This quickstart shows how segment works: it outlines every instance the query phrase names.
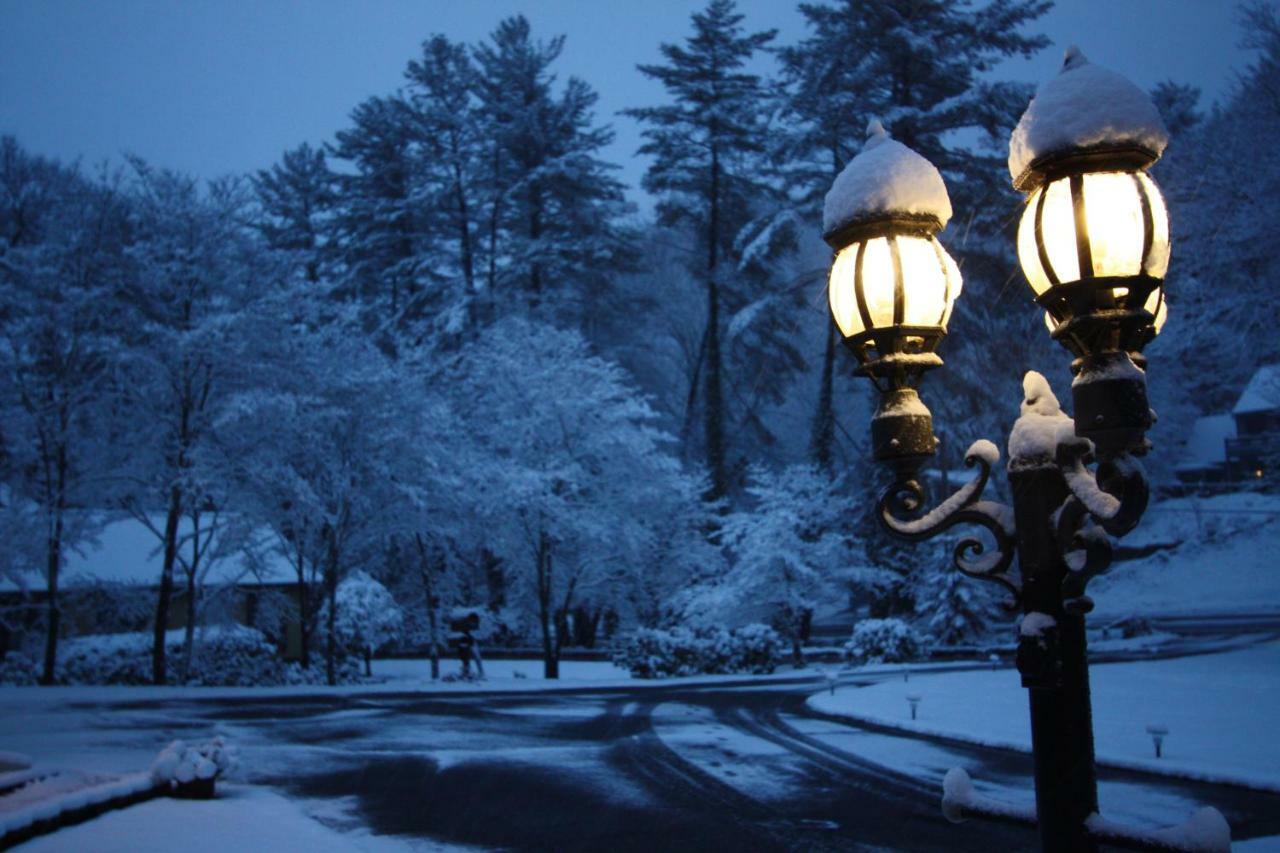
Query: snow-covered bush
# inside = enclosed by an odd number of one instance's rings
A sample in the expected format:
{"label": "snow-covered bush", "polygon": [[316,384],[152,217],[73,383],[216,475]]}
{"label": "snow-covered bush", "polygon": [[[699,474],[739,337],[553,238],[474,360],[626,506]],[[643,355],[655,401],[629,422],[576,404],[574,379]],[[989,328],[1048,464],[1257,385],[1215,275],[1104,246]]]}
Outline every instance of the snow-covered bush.
{"label": "snow-covered bush", "polygon": [[[324,683],[324,669],[318,666],[307,672],[295,663],[286,663],[258,630],[239,625],[209,627],[197,632],[188,683],[205,686],[255,686]],[[57,681],[64,684],[100,684],[139,685],[151,683],[152,635],[148,632],[126,634],[85,636],[66,641],[60,654]],[[169,683],[178,683],[181,660],[182,630],[173,630],[166,635],[166,669]],[[346,682],[358,680],[359,672],[354,660],[347,659],[340,664],[340,680]]]}
{"label": "snow-covered bush", "polygon": [[695,631],[686,628],[664,629],[639,629],[623,640],[615,652],[614,662],[638,678],[656,678],[746,672],[761,674],[772,672],[784,653],[783,641],[773,629],[763,625],[754,624],[730,631],[719,628],[706,628]]}
{"label": "snow-covered bush", "polygon": [[906,661],[919,657],[924,650],[924,644],[918,634],[902,620],[895,618],[880,619],[864,619],[855,625],[851,639],[844,645],[844,656],[849,663],[856,665],[869,663]]}
{"label": "snow-covered bush", "polygon": [[199,746],[189,746],[180,740],[173,741],[163,750],[152,765],[151,772],[153,780],[157,783],[171,783],[175,795],[190,797],[209,797],[213,795],[215,781],[230,772],[235,763],[235,750],[219,736]]}
{"label": "snow-covered bush", "polygon": [[[400,607],[384,585],[363,571],[355,571],[341,582],[336,590],[337,608],[335,623],[336,634],[342,643],[361,653],[376,650],[398,638],[403,628],[403,615]],[[320,620],[323,625],[327,615],[327,604],[321,611]]]}
{"label": "snow-covered bush", "polygon": [[11,686],[28,686],[36,684],[38,679],[38,669],[36,664],[29,658],[19,652],[11,651],[5,654],[0,664],[0,685]]}

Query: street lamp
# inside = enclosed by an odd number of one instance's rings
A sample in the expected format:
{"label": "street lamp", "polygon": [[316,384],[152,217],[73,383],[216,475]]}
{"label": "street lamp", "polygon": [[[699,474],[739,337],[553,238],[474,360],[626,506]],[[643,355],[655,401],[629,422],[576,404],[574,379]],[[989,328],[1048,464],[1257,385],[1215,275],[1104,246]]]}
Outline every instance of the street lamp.
{"label": "street lamp", "polygon": [[[1157,845],[1138,831],[1091,818],[1098,809],[1084,619],[1093,605],[1084,588],[1111,564],[1111,538],[1135,528],[1147,505],[1149,485],[1136,458],[1148,449],[1145,433],[1155,420],[1148,408],[1142,348],[1157,334],[1166,316],[1163,282],[1169,259],[1169,219],[1159,190],[1146,172],[1166,147],[1167,135],[1151,100],[1129,80],[1093,65],[1072,48],[1058,77],[1041,87],[1011,138],[1009,165],[1015,187],[1029,194],[1018,237],[1019,258],[1053,338],[1072,352],[1074,419],[1063,412],[1046,379],[1036,372],[1025,374],[1021,412],[1008,439],[1011,507],[981,497],[1000,452],[991,441],[976,441],[965,455],[977,477],[926,513],[918,471],[935,447],[931,417],[915,391],[923,373],[942,364],[936,352],[961,283],[957,267],[935,239],[952,211],[938,170],[873,124],[867,144],[835,181],[824,206],[824,236],[836,251],[828,287],[832,312],[860,367],[882,394],[872,425],[873,454],[894,471],[895,481],[880,500],[876,515],[890,533],[909,540],[926,540],[960,524],[982,526],[995,547],[971,536],[958,543],[952,559],[958,571],[1003,585],[1022,614],[1016,664],[1029,695],[1036,788],[1036,818],[1044,851],[1096,851],[1099,841],[1142,848]],[[985,813],[982,799],[951,800],[954,784],[943,799],[945,813]],[[1217,823],[1229,846],[1229,832],[1218,814]]]}
{"label": "street lamp", "polygon": [[904,145],[892,139],[878,121],[870,123],[865,146],[836,179],[824,208],[824,239],[835,249],[828,290],[831,311],[845,343],[860,363],[858,373],[870,378],[882,395],[872,422],[873,455],[904,475],[912,475],[936,448],[931,415],[915,389],[924,373],[943,364],[936,352],[962,285],[959,268],[935,237],[951,217],[951,206],[942,177],[931,163]]}

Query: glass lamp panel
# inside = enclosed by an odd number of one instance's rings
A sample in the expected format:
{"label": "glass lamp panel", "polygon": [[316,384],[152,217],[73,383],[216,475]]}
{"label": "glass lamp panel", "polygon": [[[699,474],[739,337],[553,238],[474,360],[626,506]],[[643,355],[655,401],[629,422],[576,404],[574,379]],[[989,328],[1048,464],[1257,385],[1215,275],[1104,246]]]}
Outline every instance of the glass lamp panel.
{"label": "glass lamp panel", "polygon": [[885,237],[876,237],[867,242],[863,257],[861,281],[863,296],[866,302],[873,329],[893,326],[894,316],[895,275],[892,256],[888,241]]}
{"label": "glass lamp panel", "polygon": [[1042,214],[1040,218],[1040,238],[1044,244],[1050,265],[1060,282],[1065,283],[1076,281],[1080,278],[1074,209],[1071,196],[1069,177],[1051,183],[1046,187]]}
{"label": "glass lamp panel", "polygon": [[902,270],[905,300],[904,305],[904,324],[914,326],[941,326],[947,305],[947,283],[946,271],[932,240],[918,237],[899,237],[897,241]]}
{"label": "glass lamp panel", "polygon": [[937,251],[942,257],[945,271],[948,281],[948,298],[941,324],[945,330],[956,301],[962,290],[963,284],[961,273],[959,267],[947,251],[934,240]]}
{"label": "glass lamp panel", "polygon": [[1026,277],[1037,296],[1050,288],[1050,282],[1041,264],[1035,237],[1035,217],[1042,189],[1037,189],[1030,197],[1024,209],[1018,229],[1017,246],[1020,263]]}
{"label": "glass lamp panel", "polygon": [[1167,271],[1170,258],[1170,237],[1168,212],[1162,196],[1156,183],[1144,173],[1138,176],[1146,192],[1151,207],[1153,224],[1152,244],[1144,264],[1143,271],[1150,276],[1163,279]]}
{"label": "glass lamp panel", "polygon": [[1093,265],[1093,274],[1101,277],[1138,275],[1142,270],[1142,265],[1145,231],[1142,202],[1131,174],[1122,172],[1089,173],[1082,177],[1085,214]]}
{"label": "glass lamp panel", "polygon": [[1157,335],[1161,331],[1166,320],[1168,311],[1167,306],[1167,302],[1163,299],[1162,288],[1156,288],[1148,297],[1144,306],[1145,310],[1154,316],[1154,325]]}
{"label": "glass lamp panel", "polygon": [[829,280],[829,301],[833,317],[844,336],[849,337],[862,333],[865,329],[857,304],[855,289],[855,275],[856,257],[859,244],[855,244],[841,250],[834,259]]}
{"label": "glass lamp panel", "polygon": [[1056,330],[1059,324],[1054,319],[1050,313],[1046,311],[1044,314],[1044,321],[1047,328],[1051,333]]}

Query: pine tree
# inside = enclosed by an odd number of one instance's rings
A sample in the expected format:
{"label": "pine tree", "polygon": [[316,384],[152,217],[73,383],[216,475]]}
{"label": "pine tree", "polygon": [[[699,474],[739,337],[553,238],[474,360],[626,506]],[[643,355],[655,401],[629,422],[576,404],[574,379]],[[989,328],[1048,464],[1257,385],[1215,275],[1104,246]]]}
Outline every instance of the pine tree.
{"label": "pine tree", "polygon": [[478,235],[481,204],[477,193],[484,161],[483,122],[477,108],[476,91],[479,80],[468,49],[437,34],[423,43],[421,56],[408,64],[405,75],[408,85],[404,97],[414,148],[415,177],[412,196],[414,205],[429,220],[424,227],[435,235],[435,267],[456,280],[444,325],[455,329],[463,319],[473,328],[478,321]]}
{"label": "pine tree", "polygon": [[759,77],[743,70],[752,57],[775,37],[773,31],[745,33],[733,0],[711,0],[705,10],[692,16],[694,33],[682,45],[664,44],[660,46],[666,65],[640,65],[640,72],[662,83],[673,103],[626,111],[647,126],[641,153],[654,157],[642,185],[659,197],[658,214],[663,224],[691,227],[701,232],[705,262],[700,276],[705,282],[707,301],[705,325],[697,358],[702,369],[693,377],[686,418],[699,395],[703,399],[705,458],[710,481],[708,499],[717,500],[729,491],[722,351],[722,293],[733,266],[731,253],[740,229],[752,216],[751,203],[757,195],[763,145],[763,88]]}
{"label": "pine tree", "polygon": [[594,125],[593,109],[598,97],[586,82],[571,76],[558,94],[552,69],[564,46],[563,35],[544,42],[534,39],[528,21],[521,15],[504,20],[475,52],[484,133],[489,136],[489,300],[517,295],[534,311],[555,319],[583,322],[583,302],[625,261],[626,250],[614,219],[623,212],[622,187],[598,154],[612,139],[612,131]]}
{"label": "pine tree", "polygon": [[352,111],[352,127],[338,133],[331,153],[350,164],[355,172],[341,174],[338,183],[343,202],[337,220],[338,246],[349,278],[343,294],[367,307],[366,326],[375,329],[397,328],[405,319],[402,315],[422,286],[421,276],[430,274],[419,263],[420,213],[413,204],[411,135],[403,100],[397,96],[368,98]]}
{"label": "pine tree", "polygon": [[258,226],[269,247],[287,255],[299,266],[306,281],[312,284],[319,283],[326,253],[333,209],[337,199],[334,189],[336,178],[328,168],[323,149],[315,149],[305,143],[284,153],[281,161],[267,170],[260,170],[252,179],[263,214]]}
{"label": "pine tree", "polygon": [[967,577],[954,569],[947,557],[952,546],[947,542],[946,549],[919,578],[915,584],[916,613],[922,627],[937,644],[950,645],[976,640],[984,634],[991,620],[993,611],[992,598],[981,582]]}

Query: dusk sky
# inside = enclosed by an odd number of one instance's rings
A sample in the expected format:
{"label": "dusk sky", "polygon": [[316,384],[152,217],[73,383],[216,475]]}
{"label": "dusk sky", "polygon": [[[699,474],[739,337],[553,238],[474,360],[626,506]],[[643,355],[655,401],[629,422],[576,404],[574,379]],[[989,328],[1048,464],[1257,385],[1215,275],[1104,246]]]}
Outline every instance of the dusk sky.
{"label": "dusk sky", "polygon": [[[362,97],[394,91],[422,39],[437,31],[470,43],[484,37],[503,16],[524,12],[540,36],[568,35],[559,72],[583,77],[600,93],[599,116],[613,125],[618,137],[605,156],[622,166],[622,178],[636,187],[645,165],[635,154],[641,138],[634,122],[615,113],[625,107],[662,102],[661,88],[635,70],[637,63],[658,61],[658,43],[683,39],[702,0],[646,0],[642,2],[590,2],[586,0],[477,0],[470,2],[391,2],[179,0],[0,0],[0,133],[14,134],[30,151],[91,164],[132,151],[158,164],[208,177],[266,167],[287,147],[330,140]],[[1228,92],[1236,70],[1249,60],[1239,43],[1234,3],[1215,0],[1064,0],[1040,24],[1055,44],[1031,63],[1007,63],[1000,75],[1038,82],[1055,73],[1064,47],[1077,42],[1092,60],[1120,71],[1145,87],[1166,78],[1201,86],[1208,102]],[[745,0],[740,4],[752,29],[777,28],[781,44],[797,40],[805,30],[793,2]]]}

